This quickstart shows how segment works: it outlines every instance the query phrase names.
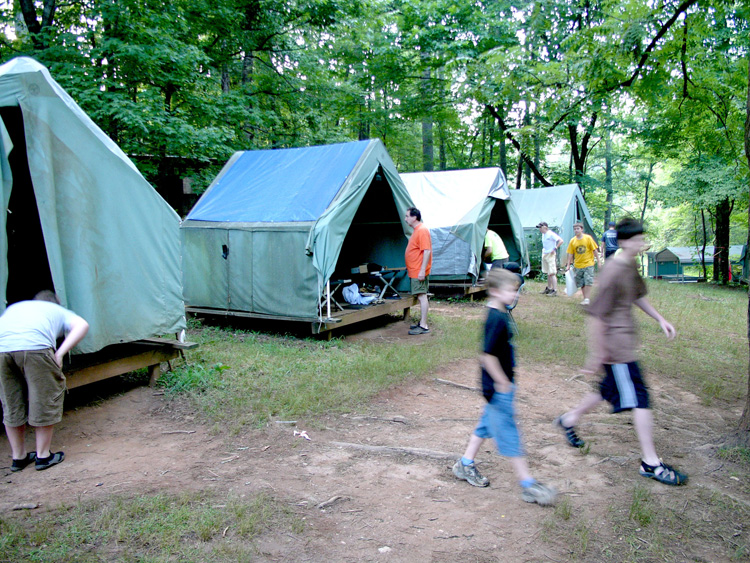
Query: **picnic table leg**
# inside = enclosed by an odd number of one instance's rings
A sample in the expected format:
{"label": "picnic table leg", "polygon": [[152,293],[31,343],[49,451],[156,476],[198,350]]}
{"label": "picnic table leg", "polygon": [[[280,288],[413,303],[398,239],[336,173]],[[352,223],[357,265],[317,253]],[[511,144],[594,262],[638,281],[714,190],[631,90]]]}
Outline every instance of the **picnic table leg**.
{"label": "picnic table leg", "polygon": [[149,382],[149,387],[154,387],[161,374],[161,363],[156,363],[158,364],[148,366],[148,372],[150,381]]}

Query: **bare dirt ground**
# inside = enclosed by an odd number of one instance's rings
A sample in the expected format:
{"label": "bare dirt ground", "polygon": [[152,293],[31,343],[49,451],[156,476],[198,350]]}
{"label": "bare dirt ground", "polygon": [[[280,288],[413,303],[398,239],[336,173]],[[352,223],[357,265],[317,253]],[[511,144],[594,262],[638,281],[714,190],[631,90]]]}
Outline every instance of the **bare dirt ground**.
{"label": "bare dirt ground", "polygon": [[[452,477],[452,461],[460,455],[484,405],[479,393],[435,381],[435,377],[468,386],[477,385],[478,363],[474,360],[452,364],[422,382],[405,384],[379,396],[362,412],[297,421],[296,425],[271,423],[268,427],[232,437],[212,433],[191,416],[170,407],[156,391],[143,386],[96,403],[68,410],[55,436],[55,448],[65,450],[66,462],[45,472],[25,471],[12,475],[7,466],[0,468],[0,512],[22,503],[40,503],[40,510],[83,499],[201,489],[248,496],[264,491],[288,503],[306,519],[302,534],[268,532],[258,540],[258,561],[567,561],[575,549],[570,538],[555,535],[544,522],[554,518],[554,509],[523,503],[509,464],[486,441],[478,459],[482,472],[492,480],[489,489],[477,489]],[[603,555],[601,546],[616,546],[618,538],[605,524],[614,507],[629,505],[634,483],[640,483],[667,505],[680,510],[701,510],[705,491],[721,491],[747,506],[750,502],[745,475],[738,479],[715,454],[715,441],[739,418],[739,410],[703,406],[695,396],[663,381],[652,380],[657,448],[666,459],[691,474],[687,487],[671,488],[642,479],[637,472],[639,447],[628,416],[611,416],[604,408],[587,417],[579,433],[592,444],[587,455],[567,446],[551,421],[566,407],[576,404],[589,385],[558,366],[521,364],[518,369],[520,418],[532,471],[539,480],[555,486],[570,503],[574,521],[588,522],[589,546],[581,558],[588,561],[621,560]],[[702,546],[686,545],[685,560],[728,561],[724,551],[713,542]],[[392,340],[406,338],[403,323],[394,323],[355,337]],[[466,308],[462,314],[482,315],[482,308]],[[748,523],[738,523],[742,536],[746,542]],[[2,436],[0,450],[8,458],[7,440]],[[312,440],[293,434],[304,429]],[[436,306],[453,315],[451,305]],[[383,447],[368,451],[354,445]]]}

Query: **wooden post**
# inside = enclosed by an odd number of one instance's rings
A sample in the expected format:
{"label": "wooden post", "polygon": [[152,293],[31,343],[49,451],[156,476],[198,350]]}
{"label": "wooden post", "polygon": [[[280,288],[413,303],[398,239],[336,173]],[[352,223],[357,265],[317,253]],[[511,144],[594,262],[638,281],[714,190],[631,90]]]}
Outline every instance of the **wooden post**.
{"label": "wooden post", "polygon": [[162,364],[158,363],[153,365],[148,366],[148,372],[150,381],[149,382],[149,387],[154,387],[161,374],[161,365]]}

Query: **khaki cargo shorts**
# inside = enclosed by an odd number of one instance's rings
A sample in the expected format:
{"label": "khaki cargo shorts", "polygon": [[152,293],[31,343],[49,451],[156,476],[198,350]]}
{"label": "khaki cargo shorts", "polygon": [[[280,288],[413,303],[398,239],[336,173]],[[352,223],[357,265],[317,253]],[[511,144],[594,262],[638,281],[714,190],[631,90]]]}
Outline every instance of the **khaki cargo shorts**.
{"label": "khaki cargo shorts", "polygon": [[415,278],[410,278],[411,286],[411,294],[413,295],[424,294],[428,293],[429,284],[428,277],[423,280],[419,280]]}
{"label": "khaki cargo shorts", "polygon": [[59,423],[62,418],[64,395],[66,388],[65,377],[54,359],[54,351],[51,349],[0,353],[0,400],[3,410],[3,422],[10,427],[19,427],[27,423],[32,426],[49,426]]}
{"label": "khaki cargo shorts", "polygon": [[552,253],[543,254],[542,259],[542,273],[556,275],[557,273],[557,256],[556,252],[550,252]]}
{"label": "khaki cargo shorts", "polygon": [[591,266],[579,269],[574,267],[573,270],[574,270],[576,287],[592,286],[594,282],[595,267],[593,265]]}

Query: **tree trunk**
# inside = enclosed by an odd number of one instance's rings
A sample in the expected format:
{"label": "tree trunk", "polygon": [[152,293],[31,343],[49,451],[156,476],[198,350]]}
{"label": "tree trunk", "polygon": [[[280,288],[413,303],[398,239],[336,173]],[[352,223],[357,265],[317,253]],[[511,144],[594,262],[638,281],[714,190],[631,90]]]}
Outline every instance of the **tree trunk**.
{"label": "tree trunk", "polygon": [[502,135],[499,142],[499,165],[502,172],[507,180],[507,149],[504,135],[503,137]]}
{"label": "tree trunk", "polygon": [[445,134],[445,130],[442,123],[438,123],[439,149],[439,170],[447,170],[447,158],[446,151]]}
{"label": "tree trunk", "polygon": [[571,153],[575,182],[581,184],[581,191],[585,194],[585,184],[581,183],[585,175],[585,165],[590,149],[589,144],[598,116],[597,112],[593,112],[590,121],[581,139],[579,147],[578,134],[578,123],[568,123],[569,138],[572,154]]}
{"label": "tree trunk", "polygon": [[612,146],[611,137],[609,129],[605,129],[605,179],[606,205],[603,230],[606,232],[609,223],[612,219],[613,192],[612,175]]}
{"label": "tree trunk", "polygon": [[701,263],[703,274],[704,280],[707,280],[707,272],[705,260],[705,251],[707,243],[707,237],[705,217],[705,213],[704,209],[701,209],[702,229],[703,239],[701,253]]}
{"label": "tree trunk", "polygon": [[[748,366],[748,382],[745,406],[739,422],[738,435],[738,440],[741,444],[750,445],[750,363]],[[744,145],[746,158],[750,166],[750,58],[748,58],[748,86],[746,104],[746,113],[744,129]],[[747,317],[748,323],[747,329],[748,347],[750,350],[750,288],[749,288]],[[747,248],[750,249],[750,230],[748,233]],[[750,206],[748,209],[748,220],[750,220]]]}
{"label": "tree trunk", "polygon": [[649,171],[648,176],[645,183],[644,198],[640,220],[643,225],[645,217],[649,195],[649,189],[653,171],[654,165],[653,161],[649,165]]}
{"label": "tree trunk", "polygon": [[[532,189],[532,175],[530,165],[530,163],[524,163],[524,173],[525,185],[526,189]],[[523,122],[526,127],[524,128],[528,129],[528,127],[531,123],[530,115],[528,110],[525,112]],[[528,133],[524,135],[525,146],[529,145]]]}
{"label": "tree trunk", "polygon": [[44,0],[41,21],[38,19],[35,0],[19,0],[18,5],[21,11],[25,25],[31,36],[34,49],[38,51],[43,50],[49,47],[46,40],[39,35],[42,31],[53,24],[56,8],[56,0]]}
{"label": "tree trunk", "polygon": [[433,131],[433,123],[431,118],[427,117],[422,119],[422,156],[423,163],[422,165],[423,171],[434,171],[434,154]]}
{"label": "tree trunk", "polygon": [[[540,140],[538,134],[534,133],[533,139],[534,143],[534,164],[538,170],[540,167],[540,161],[541,145]],[[533,188],[537,188],[541,187],[540,183],[535,175],[533,182]]]}
{"label": "tree trunk", "polygon": [[714,269],[713,280],[719,282],[725,286],[728,282],[729,248],[729,241],[730,229],[729,224],[733,203],[727,197],[715,207],[716,215],[716,224],[714,248]]}

